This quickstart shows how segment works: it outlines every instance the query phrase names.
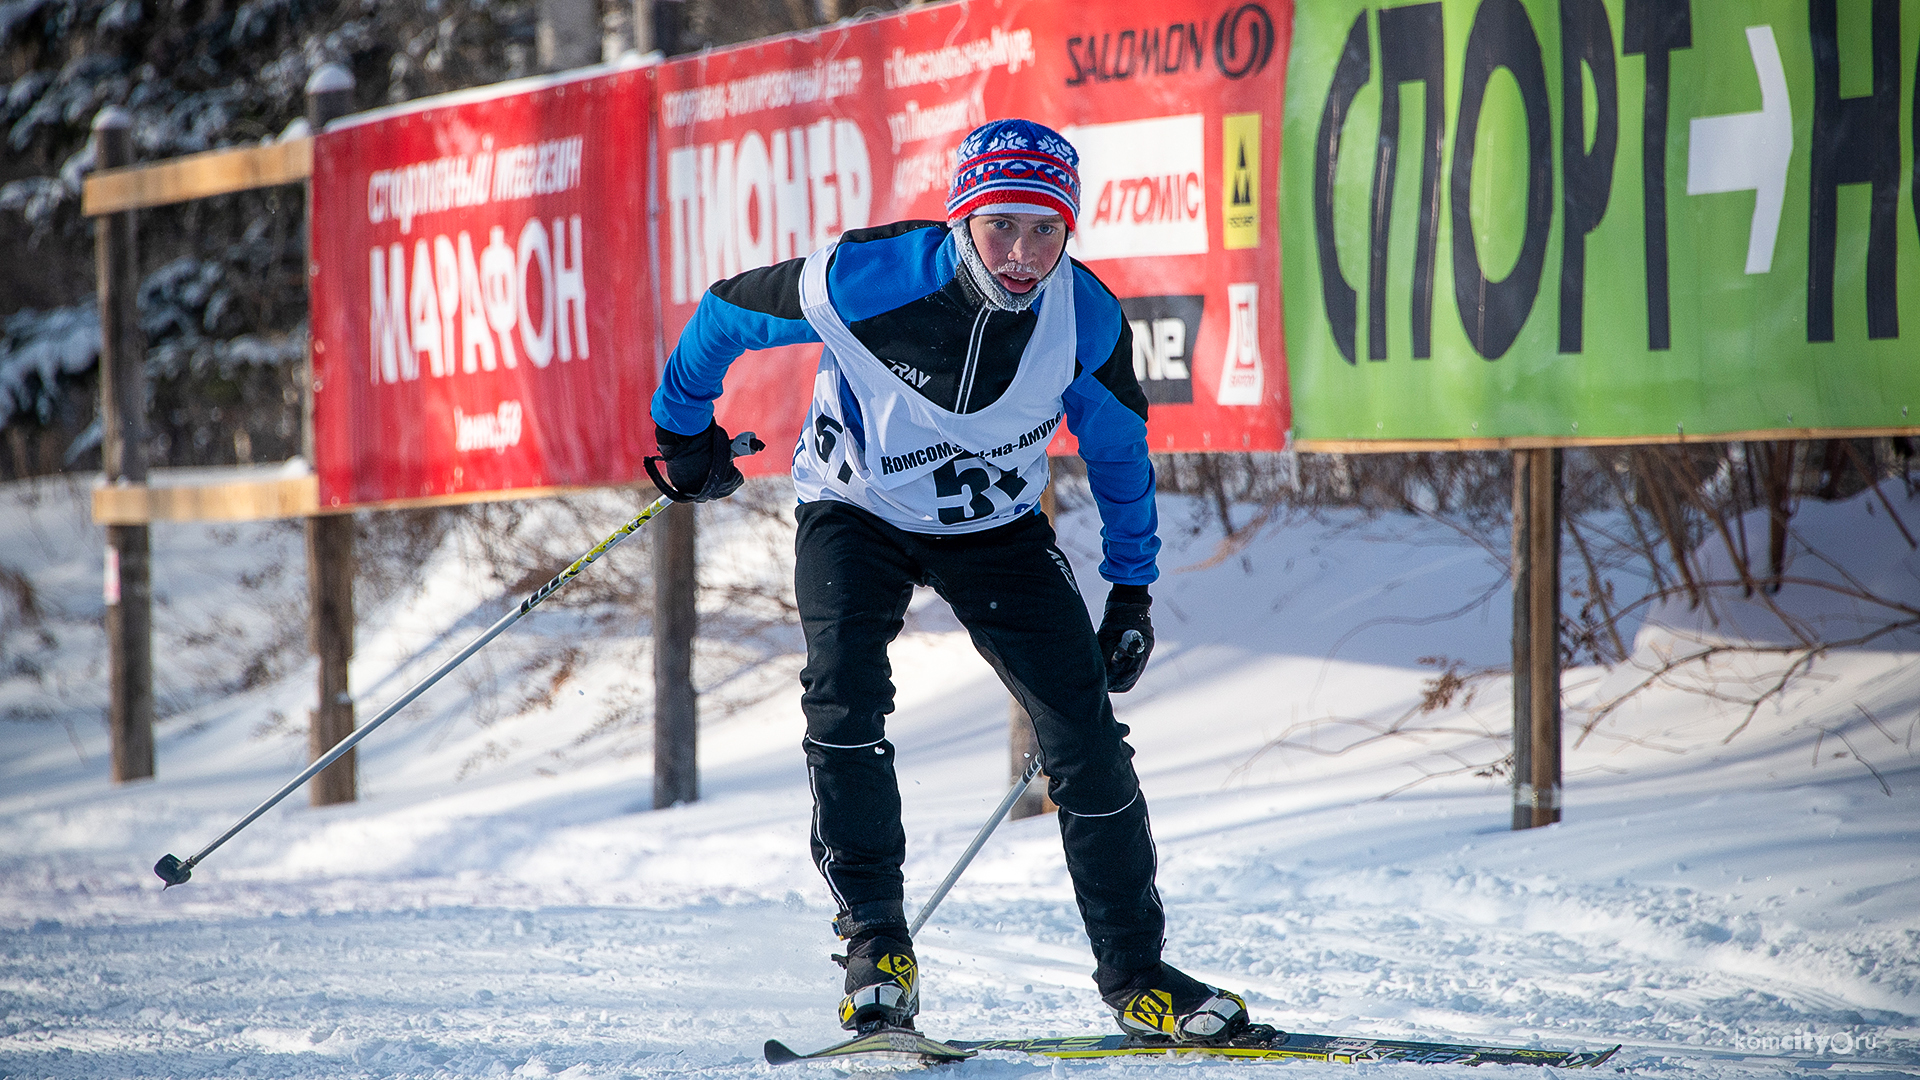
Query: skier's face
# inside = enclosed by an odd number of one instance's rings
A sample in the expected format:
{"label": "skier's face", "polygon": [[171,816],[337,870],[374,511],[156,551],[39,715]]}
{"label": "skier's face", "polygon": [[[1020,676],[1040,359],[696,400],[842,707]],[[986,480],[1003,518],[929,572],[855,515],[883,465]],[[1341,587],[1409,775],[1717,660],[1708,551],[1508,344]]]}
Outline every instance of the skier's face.
{"label": "skier's face", "polygon": [[1054,268],[1063,253],[1068,234],[1063,217],[1057,214],[993,213],[972,216],[968,223],[973,242],[984,263],[1009,293],[1023,294],[1029,291]]}

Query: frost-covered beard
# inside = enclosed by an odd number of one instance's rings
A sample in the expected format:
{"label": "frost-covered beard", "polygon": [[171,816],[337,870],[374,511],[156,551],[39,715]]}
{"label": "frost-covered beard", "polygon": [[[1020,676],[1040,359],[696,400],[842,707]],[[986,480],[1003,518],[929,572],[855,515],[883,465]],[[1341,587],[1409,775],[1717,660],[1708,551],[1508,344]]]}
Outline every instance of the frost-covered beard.
{"label": "frost-covered beard", "polygon": [[968,284],[984,305],[999,310],[1018,312],[1027,310],[1039,300],[1043,287],[1068,257],[1063,253],[1053,268],[1036,280],[1032,288],[1021,294],[1015,294],[1005,288],[985,264],[972,239],[967,218],[950,224],[950,229],[955,238]]}

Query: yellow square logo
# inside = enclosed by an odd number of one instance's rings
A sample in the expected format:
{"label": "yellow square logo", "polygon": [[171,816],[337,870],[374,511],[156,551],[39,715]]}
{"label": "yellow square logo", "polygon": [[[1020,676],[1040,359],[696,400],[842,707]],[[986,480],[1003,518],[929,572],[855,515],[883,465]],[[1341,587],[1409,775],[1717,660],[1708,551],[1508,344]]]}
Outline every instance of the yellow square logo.
{"label": "yellow square logo", "polygon": [[1229,250],[1258,248],[1260,240],[1260,136],[1262,117],[1259,113],[1231,114],[1223,117],[1223,246]]}

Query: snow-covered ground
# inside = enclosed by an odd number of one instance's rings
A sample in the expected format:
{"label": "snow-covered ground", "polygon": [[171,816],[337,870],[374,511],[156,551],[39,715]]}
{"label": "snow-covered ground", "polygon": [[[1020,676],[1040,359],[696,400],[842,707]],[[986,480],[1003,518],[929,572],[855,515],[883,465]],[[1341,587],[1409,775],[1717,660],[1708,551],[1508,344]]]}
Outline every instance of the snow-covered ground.
{"label": "snow-covered ground", "polygon": [[[301,766],[314,669],[304,657],[302,537],[291,524],[155,527],[159,778],[118,788],[107,782],[100,530],[87,520],[85,485],[52,479],[0,490],[0,1077],[761,1077],[764,1038],[811,1047],[837,1038],[831,909],[808,859],[795,634],[775,620],[782,534],[764,518],[721,507],[702,526],[710,598],[700,660],[702,802],[652,812],[647,627],[615,606],[542,608],[362,745],[360,803],[316,811],[296,795],[208,859],[188,886],[163,892],[149,868],[161,853],[194,853]],[[1418,517],[1344,515],[1276,521],[1235,551],[1169,498],[1154,661],[1136,692],[1117,698],[1154,811],[1173,962],[1246,995],[1258,1018],[1299,1030],[1569,1047],[1627,1043],[1614,1063],[1634,1072],[1707,1077],[1762,1075],[1809,1056],[1872,1073],[1920,1073],[1920,639],[1904,633],[1825,655],[1741,728],[1742,705],[1656,685],[1580,733],[1597,709],[1644,677],[1631,667],[1569,671],[1565,823],[1512,833],[1506,782],[1473,767],[1499,758],[1510,693],[1503,678],[1475,680],[1443,709],[1415,710],[1440,658],[1462,673],[1505,660],[1510,601],[1486,549]],[[949,1038],[1107,1031],[1051,819],[1007,823],[921,935],[925,1030]],[[892,726],[907,806],[909,908],[927,895],[1006,788],[1006,697],[936,598],[922,596],[893,658],[901,693]],[[401,579],[362,588],[353,687],[364,720],[517,600],[459,533]],[[1870,497],[1804,508],[1796,524],[1862,581],[1916,603],[1920,562]],[[1662,609],[1638,628],[1642,664],[1733,635],[1779,641],[1780,622],[1756,605],[1722,600],[1713,614]],[[1246,1064],[1051,1061],[991,1055],[942,1070],[956,1079],[1216,1073]],[[1061,528],[1083,583],[1094,579],[1098,522],[1072,497]],[[1734,655],[1713,671],[1724,697],[1753,692],[1785,659]],[[1780,605],[1830,631],[1859,616],[1853,606],[1789,585]],[[1399,1075],[1467,1075],[1456,1067],[1370,1066]],[[610,530],[631,501],[594,505]],[[608,562],[644,568],[638,544]],[[1345,1066],[1271,1066],[1344,1075]]]}

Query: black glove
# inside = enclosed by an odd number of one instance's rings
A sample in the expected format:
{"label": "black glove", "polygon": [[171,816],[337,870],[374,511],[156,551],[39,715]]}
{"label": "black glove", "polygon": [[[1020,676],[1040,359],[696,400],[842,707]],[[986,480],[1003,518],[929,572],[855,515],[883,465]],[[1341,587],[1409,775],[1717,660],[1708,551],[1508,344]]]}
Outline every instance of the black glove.
{"label": "black glove", "polygon": [[704,431],[695,435],[682,435],[656,424],[656,441],[660,451],[659,458],[667,464],[667,478],[663,480],[650,457],[646,463],[648,471],[664,495],[676,502],[703,502],[728,497],[744,483],[744,477],[733,463],[736,450],[724,429],[716,422],[711,422]]}
{"label": "black glove", "polygon": [[1097,636],[1101,654],[1105,662],[1109,692],[1124,693],[1132,689],[1145,668],[1154,644],[1154,636],[1149,614],[1151,599],[1146,586],[1117,584],[1112,586]]}

